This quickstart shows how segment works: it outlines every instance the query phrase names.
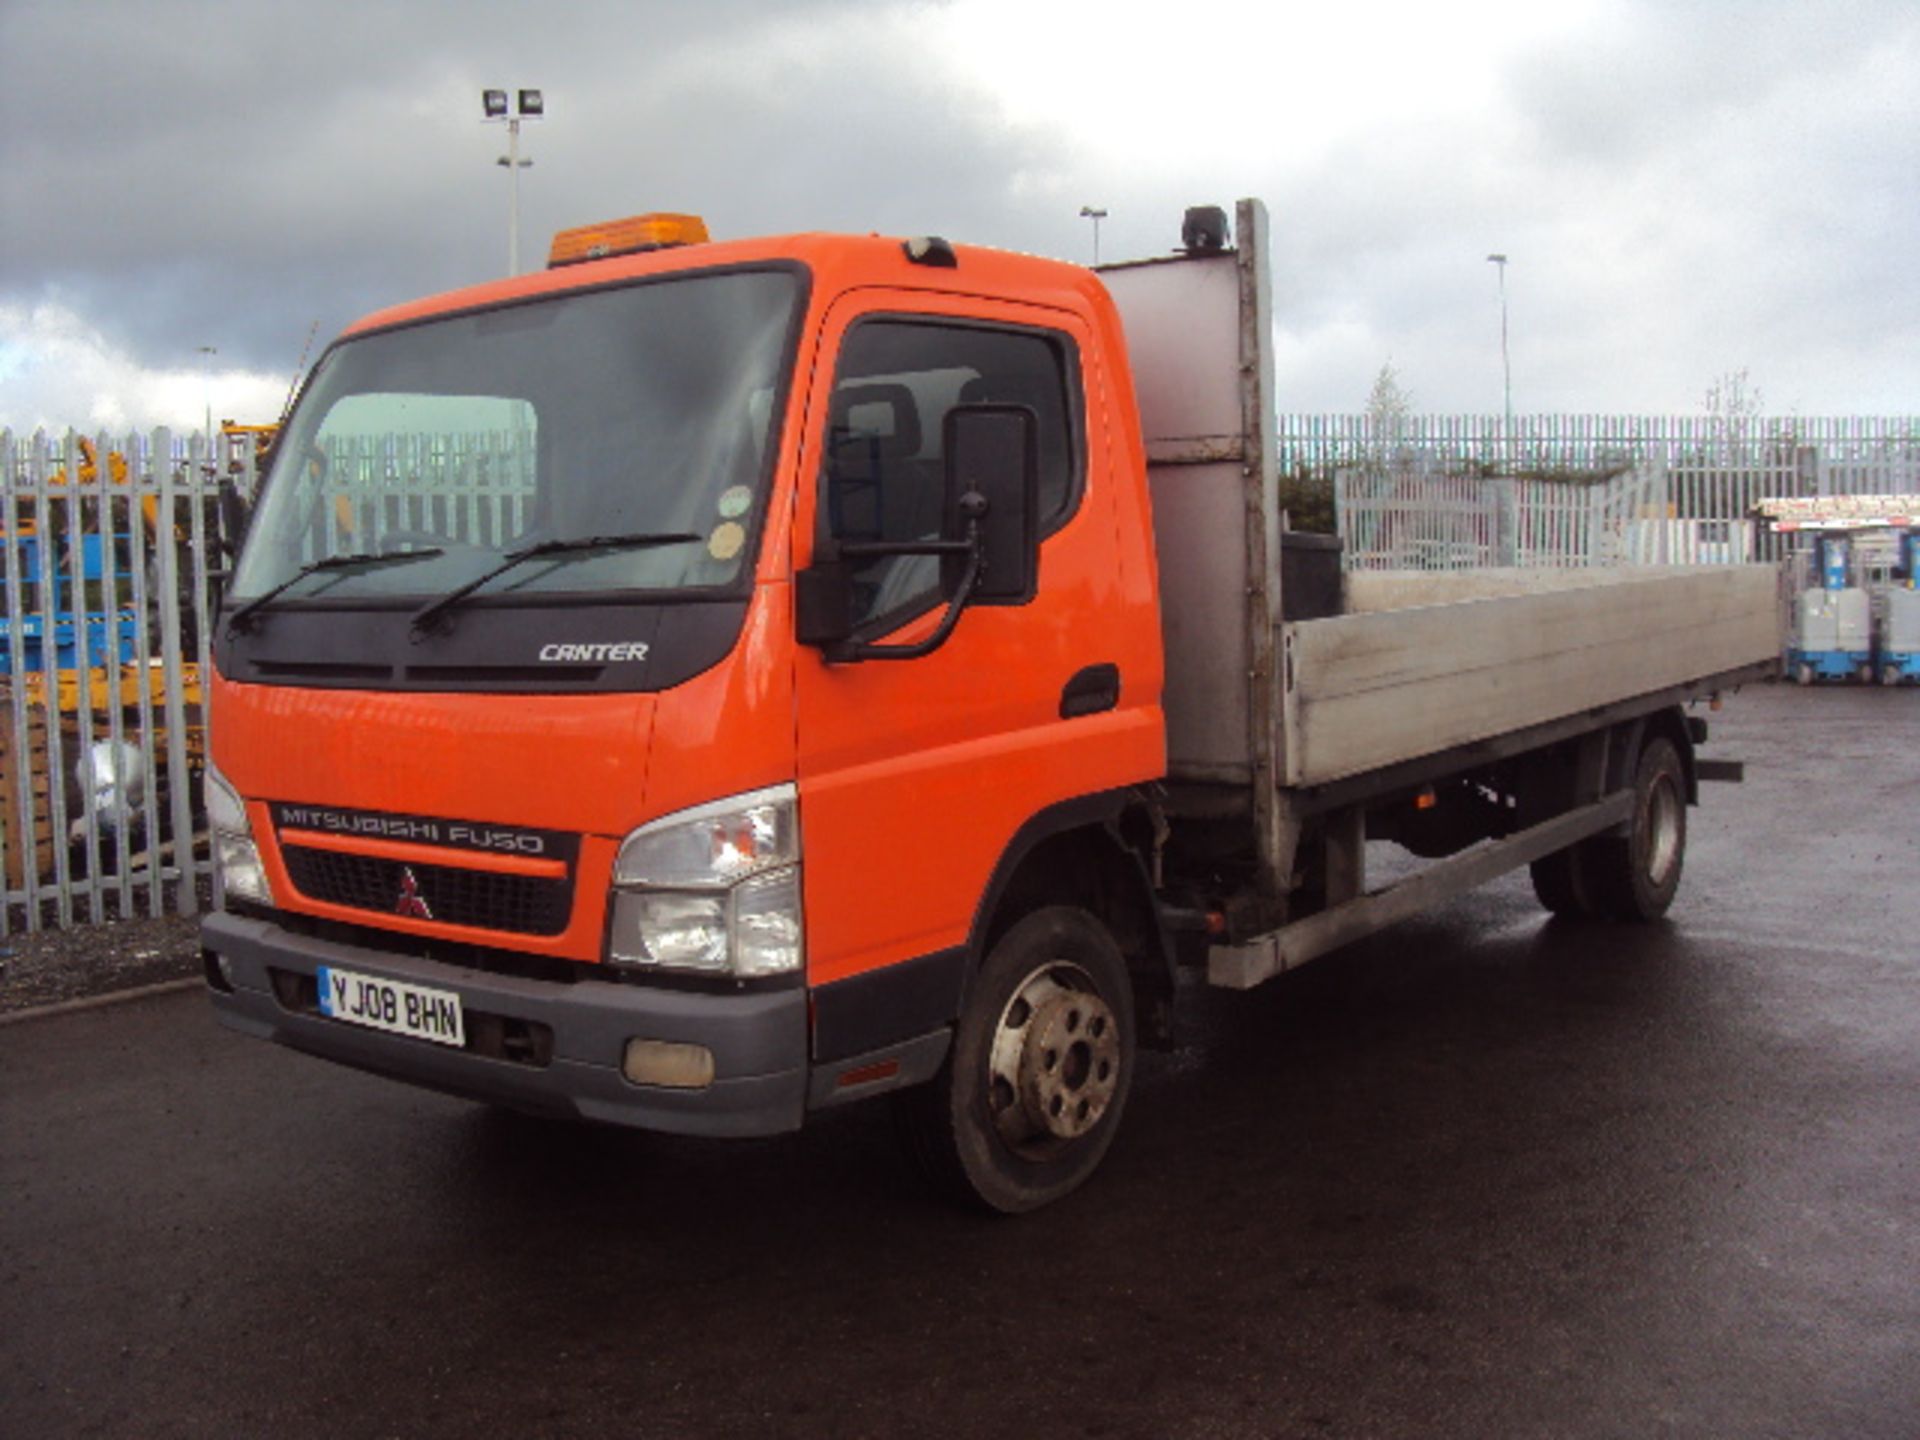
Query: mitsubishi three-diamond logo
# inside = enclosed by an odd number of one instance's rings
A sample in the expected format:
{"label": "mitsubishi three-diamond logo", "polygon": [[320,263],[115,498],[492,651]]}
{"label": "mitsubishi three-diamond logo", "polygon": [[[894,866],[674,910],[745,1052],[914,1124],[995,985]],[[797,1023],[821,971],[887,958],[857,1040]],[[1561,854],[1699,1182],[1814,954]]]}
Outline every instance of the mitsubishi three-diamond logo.
{"label": "mitsubishi three-diamond logo", "polygon": [[395,905],[394,913],[404,917],[426,920],[432,920],[433,916],[426,899],[421,895],[417,881],[411,867],[403,867],[401,887]]}

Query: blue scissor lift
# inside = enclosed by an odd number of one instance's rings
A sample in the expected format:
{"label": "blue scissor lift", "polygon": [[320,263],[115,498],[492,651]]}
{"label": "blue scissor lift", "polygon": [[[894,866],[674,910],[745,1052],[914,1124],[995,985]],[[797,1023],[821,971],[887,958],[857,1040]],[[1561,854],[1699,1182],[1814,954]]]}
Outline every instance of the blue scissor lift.
{"label": "blue scissor lift", "polygon": [[1787,671],[1803,685],[1830,680],[1871,679],[1873,675],[1871,600],[1866,588],[1852,583],[1851,562],[1853,547],[1850,534],[1822,530],[1814,535],[1813,566],[1817,583],[1801,591],[1796,602],[1793,632],[1787,655]]}
{"label": "blue scissor lift", "polygon": [[1886,597],[1886,613],[1880,662],[1880,676],[1884,684],[1920,683],[1920,527],[1910,527],[1901,533],[1900,562]]}
{"label": "blue scissor lift", "polygon": [[1794,598],[1792,624],[1785,655],[1786,674],[1804,684],[1828,680],[1882,681],[1889,686],[1920,679],[1920,574],[1920,495],[1862,495],[1772,498],[1760,501],[1755,510],[1777,533],[1801,535],[1809,542],[1800,552],[1802,587]]}

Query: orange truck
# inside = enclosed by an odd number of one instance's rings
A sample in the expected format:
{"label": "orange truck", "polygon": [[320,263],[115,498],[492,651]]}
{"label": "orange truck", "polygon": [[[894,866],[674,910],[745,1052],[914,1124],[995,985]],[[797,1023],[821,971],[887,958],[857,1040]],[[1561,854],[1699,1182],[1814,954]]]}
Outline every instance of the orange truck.
{"label": "orange truck", "polygon": [[[805,235],[715,244],[694,217],[655,215],[561,234],[548,270],[391,308],[352,326],[306,379],[252,512],[215,633],[207,803],[221,899],[202,932],[212,1006],[231,1028],[348,1065],[514,1109],[713,1137],[791,1132],[821,1109],[892,1093],[927,1173],[958,1195],[1007,1213],[1050,1203],[1087,1179],[1115,1135],[1142,1047],[1170,1044],[1178,996],[1202,982],[1244,989],[1523,864],[1554,913],[1644,921],[1673,901],[1696,787],[1739,767],[1697,755],[1706,723],[1687,708],[1776,664],[1775,577],[1761,568],[1342,576],[1331,540],[1287,533],[1277,494],[1264,210],[1190,211],[1179,252],[1103,271],[929,239]],[[1366,866],[1389,843],[1428,862],[1375,887]]]}

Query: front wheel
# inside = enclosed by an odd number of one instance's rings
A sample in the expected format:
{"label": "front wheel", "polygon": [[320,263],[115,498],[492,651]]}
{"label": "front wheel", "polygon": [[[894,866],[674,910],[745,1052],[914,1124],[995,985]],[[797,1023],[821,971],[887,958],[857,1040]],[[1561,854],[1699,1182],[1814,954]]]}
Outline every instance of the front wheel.
{"label": "front wheel", "polygon": [[1135,1057],[1133,994],[1124,959],[1106,928],[1086,910],[1058,905],[1027,914],[998,940],[975,978],[947,1062],[933,1083],[901,1097],[904,1137],[930,1179],[955,1197],[1004,1213],[1028,1212],[1068,1194],[1091,1175],[1110,1146],[1130,1089]]}

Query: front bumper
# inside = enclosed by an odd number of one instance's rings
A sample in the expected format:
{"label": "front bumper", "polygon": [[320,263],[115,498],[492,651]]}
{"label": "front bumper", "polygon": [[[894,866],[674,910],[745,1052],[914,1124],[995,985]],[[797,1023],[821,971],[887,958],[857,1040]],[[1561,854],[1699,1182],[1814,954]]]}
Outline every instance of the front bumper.
{"label": "front bumper", "polygon": [[[233,990],[209,989],[217,1017],[234,1030],[344,1064],[438,1090],[517,1108],[674,1133],[713,1136],[769,1135],[799,1129],[807,1101],[807,1003],[804,989],[726,993],[678,991],[594,979],[569,984],[509,976],[301,935],[266,920],[216,911],[201,922],[202,947],[227,961]],[[540,1026],[550,1033],[551,1045],[521,1046],[516,1057],[478,1053],[472,1038],[464,1051],[336,1021],[286,997],[324,965],[455,992],[466,1014],[496,1019],[515,1034]],[[715,1057],[715,1080],[702,1090],[633,1085],[621,1072],[626,1042],[633,1037],[706,1046]]]}

